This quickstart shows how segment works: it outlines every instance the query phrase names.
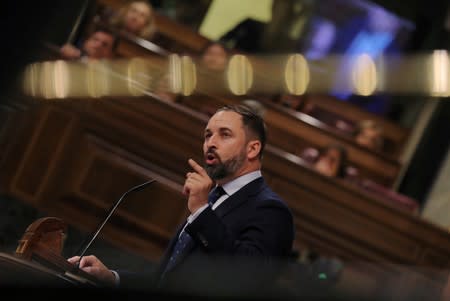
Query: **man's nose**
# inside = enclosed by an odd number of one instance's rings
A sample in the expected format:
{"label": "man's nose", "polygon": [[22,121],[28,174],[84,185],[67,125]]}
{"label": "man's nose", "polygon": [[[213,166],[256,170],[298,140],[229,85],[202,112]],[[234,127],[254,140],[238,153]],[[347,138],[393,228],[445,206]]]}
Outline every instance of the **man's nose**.
{"label": "man's nose", "polygon": [[206,141],[205,143],[208,148],[212,147],[216,147],[217,143],[217,140],[215,135],[211,135]]}

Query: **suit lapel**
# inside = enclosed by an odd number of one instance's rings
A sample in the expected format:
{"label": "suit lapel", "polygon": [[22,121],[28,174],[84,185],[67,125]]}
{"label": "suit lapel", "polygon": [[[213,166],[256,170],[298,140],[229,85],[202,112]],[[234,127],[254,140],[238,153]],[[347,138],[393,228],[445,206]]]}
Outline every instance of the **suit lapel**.
{"label": "suit lapel", "polygon": [[244,186],[235,193],[225,200],[221,205],[217,207],[215,211],[218,216],[222,217],[247,200],[260,192],[264,185],[264,181],[262,177],[260,177],[249,183]]}

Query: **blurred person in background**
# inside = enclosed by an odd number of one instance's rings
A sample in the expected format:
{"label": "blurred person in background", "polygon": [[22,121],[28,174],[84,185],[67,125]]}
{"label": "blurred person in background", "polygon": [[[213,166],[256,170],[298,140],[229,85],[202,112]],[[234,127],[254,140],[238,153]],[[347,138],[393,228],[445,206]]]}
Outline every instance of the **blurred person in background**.
{"label": "blurred person in background", "polygon": [[338,177],[342,178],[345,177],[345,170],[347,158],[347,154],[346,150],[343,146],[336,144],[331,144],[326,146],[320,151],[318,156],[316,160],[313,165],[315,170],[320,173],[326,176],[333,177]]}
{"label": "blurred person in background", "polygon": [[383,130],[382,126],[376,122],[372,120],[363,120],[358,124],[354,133],[354,138],[356,143],[367,148],[374,150],[381,151],[384,145]]}
{"label": "blurred person in background", "polygon": [[94,59],[110,59],[114,57],[114,51],[118,42],[118,38],[110,31],[103,28],[99,28],[94,31],[82,42],[81,47],[78,47],[72,44],[68,43],[63,45],[60,49],[60,54],[62,58],[70,60],[81,59],[85,58]]}
{"label": "blurred person in background", "polygon": [[147,40],[151,40],[154,36],[156,32],[156,26],[153,6],[147,1],[131,1],[120,9],[117,13],[111,13],[107,21],[110,26],[114,29],[140,37]]}

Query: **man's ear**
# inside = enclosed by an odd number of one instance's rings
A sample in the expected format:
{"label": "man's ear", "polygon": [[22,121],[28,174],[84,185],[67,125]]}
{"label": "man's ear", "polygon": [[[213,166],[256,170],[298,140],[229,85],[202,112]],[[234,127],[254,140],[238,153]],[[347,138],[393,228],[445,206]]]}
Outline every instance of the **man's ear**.
{"label": "man's ear", "polygon": [[258,140],[252,140],[248,142],[247,147],[247,155],[249,159],[253,159],[259,156],[259,154],[261,150],[261,142]]}

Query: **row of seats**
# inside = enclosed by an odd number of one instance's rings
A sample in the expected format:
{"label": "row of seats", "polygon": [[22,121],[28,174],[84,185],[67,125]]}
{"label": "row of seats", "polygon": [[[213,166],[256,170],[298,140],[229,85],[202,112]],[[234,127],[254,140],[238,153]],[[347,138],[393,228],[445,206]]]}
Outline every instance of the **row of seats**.
{"label": "row of seats", "polygon": [[[360,177],[358,168],[346,163],[345,155],[345,150],[335,145],[331,145],[327,148],[322,150],[310,147],[305,148],[300,156],[309,166],[309,168],[313,169],[327,176],[340,177],[361,188],[366,192],[380,196],[394,203],[402,206],[405,210],[415,214],[419,214],[419,203],[415,200],[405,195],[399,193],[370,179]],[[337,151],[328,151],[334,149]]]}
{"label": "row of seats", "polygon": [[308,114],[337,129],[347,136],[354,136],[359,128],[370,121],[379,128],[379,132],[382,140],[378,148],[374,146],[373,149],[389,156],[395,159],[399,159],[409,136],[410,130],[378,115],[366,111],[351,103],[342,101],[331,95],[322,94],[304,95],[300,96],[286,95],[282,95],[274,100],[279,104],[297,111]]}

